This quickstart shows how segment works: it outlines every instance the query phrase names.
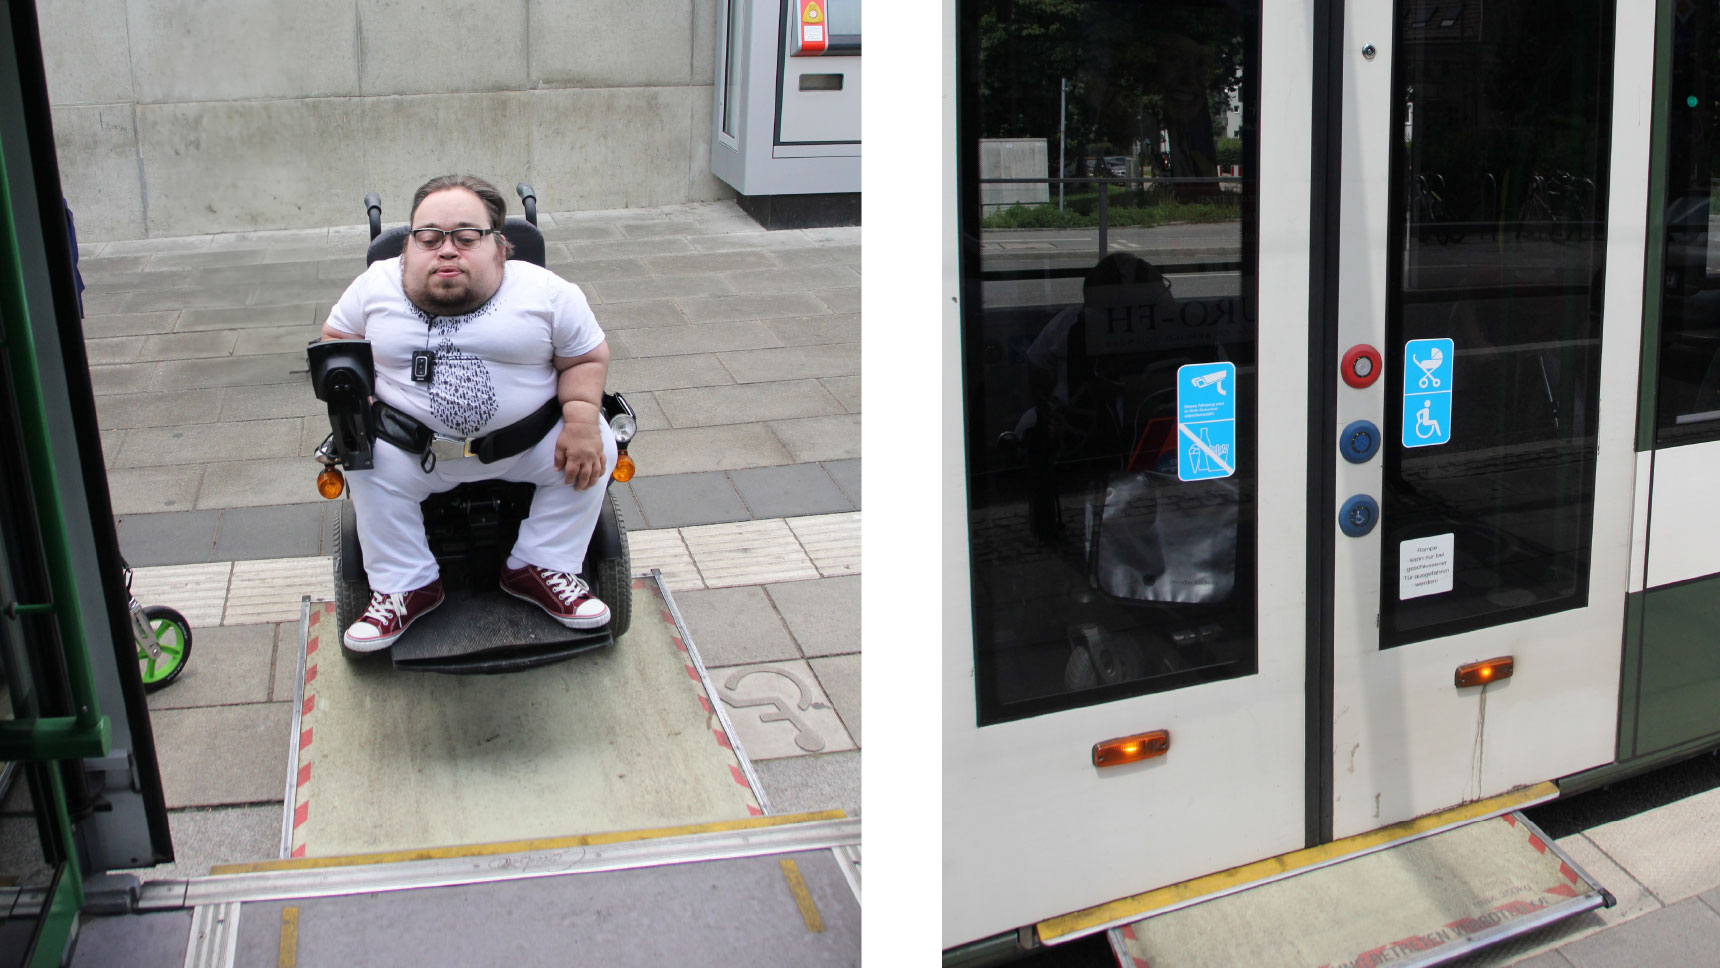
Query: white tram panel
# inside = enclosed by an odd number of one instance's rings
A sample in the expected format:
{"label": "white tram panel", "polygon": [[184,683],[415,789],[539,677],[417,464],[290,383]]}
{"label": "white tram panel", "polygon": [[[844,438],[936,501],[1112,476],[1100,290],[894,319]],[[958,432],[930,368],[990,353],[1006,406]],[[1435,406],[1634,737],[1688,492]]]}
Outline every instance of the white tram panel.
{"label": "white tram panel", "polygon": [[[1340,384],[1334,435],[1351,420],[1369,419],[1382,429],[1381,454],[1360,465],[1335,457],[1335,504],[1327,510],[1336,520],[1345,501],[1354,494],[1381,498],[1383,455],[1396,433],[1384,418],[1386,394],[1403,379],[1393,365],[1395,347],[1387,346],[1384,299],[1387,275],[1391,82],[1393,24],[1391,6],[1377,1],[1345,4],[1345,33],[1339,46],[1343,59],[1343,116],[1341,120],[1338,295],[1338,351],[1363,343],[1377,347],[1384,360],[1378,380],[1362,391]],[[1357,759],[1365,743],[1369,756],[1374,755],[1380,716],[1367,713],[1373,692],[1359,687],[1358,667],[1377,646],[1381,528],[1376,525],[1366,536],[1351,538],[1340,531],[1335,535],[1333,586],[1334,687],[1332,767],[1336,836],[1359,832],[1344,821],[1346,801],[1360,798],[1352,789],[1359,769],[1371,774]],[[1375,766],[1381,771],[1402,770],[1396,755]],[[1378,820],[1359,829],[1383,825]]]}
{"label": "white tram panel", "polygon": [[[1306,145],[1311,123],[1311,19],[1302,5],[1267,3],[1263,23],[1261,156],[1278,159],[1260,171],[1259,359],[1269,363],[1259,374],[1259,670],[1255,675],[977,728],[966,531],[967,509],[955,269],[945,262],[945,534],[943,943],[947,948],[1063,913],[1303,847],[1305,625],[1307,341],[1309,172]],[[1162,759],[1099,771],[1089,761],[1093,743],[1155,729],[1170,731],[1170,751]],[[946,188],[946,252],[954,251],[956,197]],[[952,99],[945,98],[945,144],[957,144]],[[946,81],[953,90],[953,50],[946,46]]]}
{"label": "white tram panel", "polygon": [[1720,535],[1720,500],[1716,496],[1716,482],[1720,480],[1720,441],[1661,448],[1654,452],[1651,510],[1648,516],[1647,587],[1651,588],[1720,573],[1720,543],[1710,536]]}
{"label": "white tram panel", "polygon": [[[1345,615],[1345,575],[1368,582],[1378,571],[1378,538],[1365,557],[1340,536],[1334,722],[1334,837],[1342,837],[1610,762],[1615,752],[1622,623],[1627,584],[1636,461],[1632,460],[1644,253],[1649,112],[1653,23],[1628,16],[1621,3],[1617,23],[1607,261],[1596,475],[1588,605],[1555,614],[1384,650],[1378,649],[1377,609],[1367,609],[1365,595],[1353,594]],[[1348,173],[1353,158],[1383,175],[1388,142],[1382,135],[1351,143],[1350,130],[1384,131],[1389,117],[1371,91],[1385,88],[1347,74],[1345,99],[1356,119],[1346,117],[1346,194],[1363,180]],[[1376,43],[1376,67],[1389,58],[1390,7],[1382,3],[1363,10],[1353,4],[1348,48]],[[1516,656],[1515,677],[1480,689],[1455,690],[1453,672],[1462,663],[1503,655]],[[1384,278],[1370,276],[1373,318],[1384,319]],[[1383,238],[1386,214],[1382,207],[1368,216],[1369,238]]]}

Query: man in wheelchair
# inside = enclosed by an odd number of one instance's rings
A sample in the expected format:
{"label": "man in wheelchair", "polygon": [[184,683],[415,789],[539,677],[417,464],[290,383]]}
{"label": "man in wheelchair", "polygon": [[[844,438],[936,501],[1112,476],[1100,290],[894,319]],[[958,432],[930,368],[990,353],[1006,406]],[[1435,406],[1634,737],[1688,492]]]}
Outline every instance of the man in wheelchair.
{"label": "man in wheelchair", "polygon": [[606,497],[603,481],[617,459],[617,441],[600,408],[610,353],[582,290],[542,267],[508,259],[511,245],[502,232],[507,204],[495,187],[473,176],[433,178],[415,192],[403,254],[374,262],[345,292],[322,327],[322,340],[366,339],[374,359],[375,433],[372,468],[346,473],[371,594],[367,609],[345,630],[343,642],[352,651],[375,652],[391,646],[412,622],[445,600],[439,569],[426,537],[421,501],[466,481],[498,479],[536,484],[531,506],[501,573],[501,590],[538,606],[568,629],[596,629],[610,622],[610,612],[578,576]]}

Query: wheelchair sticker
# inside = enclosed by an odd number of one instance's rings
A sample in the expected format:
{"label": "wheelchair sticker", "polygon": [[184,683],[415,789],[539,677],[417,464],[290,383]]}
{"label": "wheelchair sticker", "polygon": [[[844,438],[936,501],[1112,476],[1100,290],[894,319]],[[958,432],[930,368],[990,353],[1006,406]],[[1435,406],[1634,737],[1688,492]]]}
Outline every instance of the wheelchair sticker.
{"label": "wheelchair sticker", "polygon": [[1177,424],[1178,477],[1185,482],[1229,477],[1235,473],[1236,402],[1235,368],[1232,363],[1185,364],[1178,369]]}
{"label": "wheelchair sticker", "polygon": [[1405,448],[1442,445],[1449,442],[1451,430],[1454,343],[1451,338],[1410,340],[1406,343],[1405,350],[1402,442]]}

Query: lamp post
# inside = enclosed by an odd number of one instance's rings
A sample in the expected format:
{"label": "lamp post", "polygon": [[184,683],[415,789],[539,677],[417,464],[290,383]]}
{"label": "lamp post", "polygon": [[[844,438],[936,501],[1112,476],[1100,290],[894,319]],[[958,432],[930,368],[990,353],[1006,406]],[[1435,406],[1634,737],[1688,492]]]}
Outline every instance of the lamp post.
{"label": "lamp post", "polygon": [[1065,158],[1066,112],[1067,78],[1060,78],[1059,159],[1058,204],[1060,212],[1064,207],[1064,184],[1062,180],[1066,172]]}

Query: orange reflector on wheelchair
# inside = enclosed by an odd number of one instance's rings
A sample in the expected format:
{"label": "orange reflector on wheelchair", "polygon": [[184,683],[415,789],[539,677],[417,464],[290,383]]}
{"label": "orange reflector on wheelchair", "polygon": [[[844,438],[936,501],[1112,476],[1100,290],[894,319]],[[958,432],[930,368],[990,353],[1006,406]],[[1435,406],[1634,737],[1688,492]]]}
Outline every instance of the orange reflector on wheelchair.
{"label": "orange reflector on wheelchair", "polygon": [[1168,752],[1169,742],[1168,730],[1157,730],[1151,732],[1105,741],[1095,744],[1092,751],[1092,762],[1095,767],[1116,766],[1162,756]]}
{"label": "orange reflector on wheelchair", "polygon": [[626,453],[620,453],[612,477],[615,481],[624,483],[628,481],[634,476],[635,468],[633,460]]}
{"label": "orange reflector on wheelchair", "polygon": [[316,482],[319,493],[323,498],[332,500],[340,497],[344,491],[344,476],[338,468],[332,467],[326,467],[318,474]]}
{"label": "orange reflector on wheelchair", "polygon": [[1511,677],[1514,671],[1514,657],[1506,656],[1466,664],[1458,667],[1455,674],[1455,683],[1458,688],[1481,685]]}

